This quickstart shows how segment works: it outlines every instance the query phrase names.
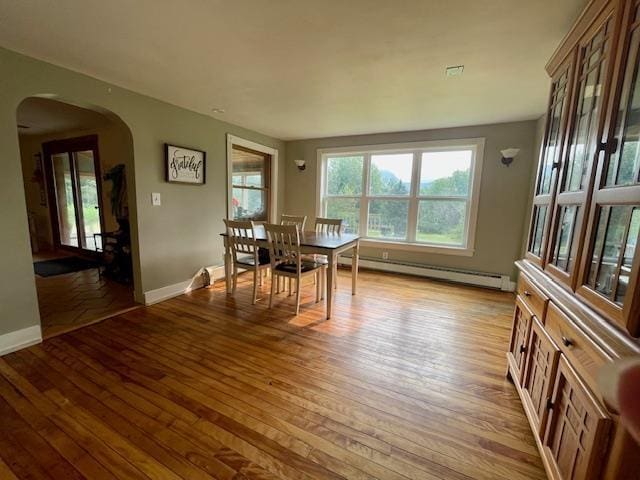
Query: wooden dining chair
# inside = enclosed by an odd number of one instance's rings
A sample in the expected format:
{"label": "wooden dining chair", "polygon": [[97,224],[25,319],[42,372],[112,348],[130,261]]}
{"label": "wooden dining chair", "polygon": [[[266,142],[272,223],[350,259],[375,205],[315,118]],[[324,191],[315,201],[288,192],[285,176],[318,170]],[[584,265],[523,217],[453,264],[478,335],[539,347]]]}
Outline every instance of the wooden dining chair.
{"label": "wooden dining chair", "polygon": [[232,294],[235,294],[237,286],[238,267],[248,270],[253,271],[253,287],[252,304],[257,303],[257,291],[258,285],[262,286],[262,272],[271,268],[271,261],[264,255],[260,255],[258,246],[255,237],[255,229],[254,222],[248,221],[235,221],[224,219],[227,231],[228,240],[232,254],[232,261],[233,265],[232,276]]}
{"label": "wooden dining chair", "polygon": [[[268,240],[272,274],[271,293],[269,307],[271,309],[278,282],[281,277],[296,281],[296,302],[295,315],[299,314],[301,291],[301,282],[303,278],[310,276],[318,276],[326,273],[326,265],[305,260],[301,257],[299,229],[297,225],[284,225],[266,224],[265,229]],[[321,280],[316,278],[316,303],[320,301],[321,295]]]}
{"label": "wooden dining chair", "polygon": [[[342,230],[342,219],[338,219],[318,217],[315,221],[314,229],[316,233],[333,234],[340,234]],[[314,260],[319,263],[323,263],[328,264],[328,258],[324,255],[314,255]],[[338,280],[337,273],[337,263],[332,267],[334,270],[334,289],[337,289]]]}
{"label": "wooden dining chair", "polygon": [[299,232],[303,232],[307,221],[307,216],[299,216],[283,214],[282,213],[281,218],[280,225],[298,225]]}

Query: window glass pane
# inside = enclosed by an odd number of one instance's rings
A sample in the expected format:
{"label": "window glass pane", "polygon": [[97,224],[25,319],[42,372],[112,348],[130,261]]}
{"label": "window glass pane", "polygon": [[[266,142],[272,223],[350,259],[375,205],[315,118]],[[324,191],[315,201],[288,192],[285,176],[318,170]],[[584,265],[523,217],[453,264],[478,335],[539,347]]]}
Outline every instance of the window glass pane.
{"label": "window glass pane", "polygon": [[326,203],[326,209],[325,216],[329,218],[339,218],[343,220],[342,227],[342,231],[345,233],[359,233],[360,199],[352,198],[327,198]]}
{"label": "window glass pane", "polygon": [[254,152],[242,149],[234,146],[232,153],[232,184],[235,186],[253,186],[261,188],[268,186],[268,160],[269,156],[258,152]]}
{"label": "window glass pane", "polygon": [[569,271],[573,265],[572,247],[574,238],[576,220],[579,209],[575,204],[571,206],[562,206],[560,210],[560,224],[558,228],[558,235],[553,254],[552,263],[564,271]]}
{"label": "window glass pane", "polygon": [[550,193],[553,174],[553,165],[558,159],[562,141],[561,134],[562,117],[564,112],[564,105],[566,98],[566,78],[564,77],[554,85],[554,95],[553,102],[549,111],[549,126],[547,142],[544,151],[540,174],[539,184],[537,190],[537,194],[546,194]]}
{"label": "window glass pane", "polygon": [[463,245],[466,220],[466,201],[438,200],[423,200],[419,202],[416,241],[429,243],[453,245]]}
{"label": "window glass pane", "polygon": [[603,295],[621,305],[624,300],[629,280],[629,276],[638,238],[640,223],[640,206],[613,206],[603,208],[600,213],[589,277],[591,287]]}
{"label": "window glass pane", "polygon": [[94,233],[101,233],[100,214],[97,184],[93,150],[76,152],[73,154],[75,158],[78,172],[78,185],[80,192],[80,203],[82,211],[81,220],[81,225],[84,230],[84,236],[81,240],[82,247],[87,249],[94,250],[101,247],[101,237],[94,237]]}
{"label": "window glass pane", "polygon": [[367,236],[375,238],[383,238],[401,240],[406,240],[407,234],[408,200],[377,199],[373,199],[369,201],[368,220],[368,227]]}
{"label": "window glass pane", "polygon": [[544,235],[544,229],[546,221],[547,210],[547,206],[540,206],[535,208],[533,218],[533,224],[531,241],[529,251],[540,258],[542,251],[542,246]]}
{"label": "window glass pane", "polygon": [[327,162],[327,195],[359,195],[362,193],[363,165],[363,156],[346,156],[344,157],[330,157]]}
{"label": "window glass pane", "polygon": [[[629,85],[629,95],[621,97],[618,113],[618,136],[619,146],[615,153],[611,155],[607,169],[606,186],[635,184],[640,182],[639,174],[640,166],[640,81],[638,74],[640,63],[640,54],[635,57],[627,60],[625,78],[625,85]],[[632,35],[631,44],[636,46],[640,41],[640,30],[636,29]],[[629,50],[633,52],[633,47]]]}
{"label": "window glass pane", "polygon": [[397,154],[371,155],[370,184],[370,195],[409,195],[411,187],[412,170],[413,162],[413,152],[406,154]]}
{"label": "window glass pane", "polygon": [[57,205],[59,225],[59,237],[61,245],[80,247],[76,222],[76,211],[73,193],[73,187],[71,167],[69,155],[66,153],[52,155],[54,183]]}
{"label": "window glass pane", "polygon": [[420,177],[420,195],[466,196],[468,196],[470,187],[471,167],[472,156],[473,152],[469,150],[456,151],[428,152],[422,153],[422,157]]}
{"label": "window glass pane", "polygon": [[631,218],[629,230],[624,250],[623,259],[618,280],[615,301],[618,305],[623,303],[628,286],[634,257],[640,231],[640,208],[636,207],[633,211]]}
{"label": "window glass pane", "polygon": [[260,190],[234,187],[232,192],[233,218],[237,220],[243,220],[268,221],[268,214],[266,206],[266,191]]}

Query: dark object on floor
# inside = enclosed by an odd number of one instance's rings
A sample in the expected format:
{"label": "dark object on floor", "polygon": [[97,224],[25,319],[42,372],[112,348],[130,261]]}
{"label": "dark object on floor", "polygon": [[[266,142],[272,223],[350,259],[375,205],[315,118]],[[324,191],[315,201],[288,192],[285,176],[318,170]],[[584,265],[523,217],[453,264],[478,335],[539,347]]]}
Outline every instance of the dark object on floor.
{"label": "dark object on floor", "polygon": [[101,247],[98,251],[102,253],[102,268],[100,274],[124,284],[131,284],[133,280],[129,223],[127,218],[119,218],[117,221],[120,228],[116,231],[112,232],[106,232],[99,234],[94,234],[94,238],[101,235],[102,239],[100,243]]}
{"label": "dark object on floor", "polygon": [[34,262],[34,270],[36,274],[43,277],[47,277],[65,274],[98,267],[99,263],[94,261],[73,256],[50,260]]}

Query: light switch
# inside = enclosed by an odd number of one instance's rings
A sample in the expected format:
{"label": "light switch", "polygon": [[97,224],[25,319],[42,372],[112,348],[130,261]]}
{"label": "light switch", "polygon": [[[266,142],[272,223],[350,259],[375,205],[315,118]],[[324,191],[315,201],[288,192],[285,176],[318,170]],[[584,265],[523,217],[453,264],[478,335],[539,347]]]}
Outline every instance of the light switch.
{"label": "light switch", "polygon": [[155,206],[160,206],[161,204],[161,194],[159,193],[152,193],[152,205]]}

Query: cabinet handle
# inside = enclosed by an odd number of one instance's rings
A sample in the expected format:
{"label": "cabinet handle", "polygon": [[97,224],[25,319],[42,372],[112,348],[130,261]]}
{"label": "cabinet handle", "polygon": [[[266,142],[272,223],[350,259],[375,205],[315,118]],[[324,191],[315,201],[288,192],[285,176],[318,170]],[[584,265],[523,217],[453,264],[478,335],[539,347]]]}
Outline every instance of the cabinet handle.
{"label": "cabinet handle", "polygon": [[523,293],[525,297],[530,297],[531,295],[531,293],[527,290],[526,289]]}
{"label": "cabinet handle", "polygon": [[573,341],[570,339],[564,336],[562,336],[562,340],[563,344],[567,347],[569,347],[573,346]]}
{"label": "cabinet handle", "polygon": [[520,348],[520,353],[525,353],[527,349],[525,345],[521,345]]}
{"label": "cabinet handle", "polygon": [[547,398],[546,408],[549,410],[553,409],[554,403],[553,405],[552,398],[550,397]]}

